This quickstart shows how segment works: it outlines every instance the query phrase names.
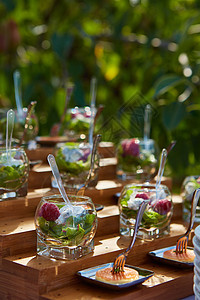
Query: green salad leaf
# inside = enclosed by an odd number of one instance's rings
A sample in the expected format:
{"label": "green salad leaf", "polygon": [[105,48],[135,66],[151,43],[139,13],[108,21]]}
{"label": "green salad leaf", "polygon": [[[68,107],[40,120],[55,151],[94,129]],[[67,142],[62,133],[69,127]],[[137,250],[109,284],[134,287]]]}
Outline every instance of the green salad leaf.
{"label": "green salad leaf", "polygon": [[25,170],[25,165],[21,164],[23,165],[14,166],[16,165],[8,166],[2,166],[0,169],[0,187],[6,189],[17,189],[23,182],[23,178]]}
{"label": "green salad leaf", "polygon": [[80,133],[87,134],[89,131],[90,122],[88,122],[83,119],[84,120],[77,119],[73,119],[69,122],[68,129],[75,131],[76,133]]}
{"label": "green salad leaf", "polygon": [[[57,153],[55,158],[59,169],[61,172],[63,171],[77,176],[84,171],[89,170],[90,168],[90,159],[91,155],[89,155],[86,162],[83,162],[83,160],[79,160],[75,162],[69,162],[65,160],[65,157],[62,151],[62,148],[60,148]],[[67,143],[67,147],[72,146],[73,148],[74,144],[75,143]]]}
{"label": "green salad leaf", "polygon": [[71,216],[66,220],[65,224],[58,224],[54,221],[48,221],[46,220],[42,217],[38,217],[38,224],[40,228],[43,233],[48,235],[57,239],[61,239],[63,244],[65,245],[74,244],[79,244],[83,238],[87,233],[91,231],[93,224],[94,221],[96,217],[95,214],[87,214],[83,217],[74,218]]}

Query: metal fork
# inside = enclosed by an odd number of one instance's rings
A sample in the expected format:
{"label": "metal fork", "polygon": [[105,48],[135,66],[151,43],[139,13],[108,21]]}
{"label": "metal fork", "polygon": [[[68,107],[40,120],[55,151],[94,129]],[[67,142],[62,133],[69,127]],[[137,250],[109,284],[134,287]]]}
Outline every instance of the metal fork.
{"label": "metal fork", "polygon": [[126,259],[132,248],[135,242],[137,234],[138,229],[143,215],[147,205],[148,205],[149,201],[148,200],[144,200],[140,205],[137,215],[135,223],[134,231],[132,239],[130,244],[128,248],[122,253],[118,255],[115,259],[113,266],[112,273],[114,274],[119,273],[124,271],[124,267],[126,260]]}
{"label": "metal fork", "polygon": [[196,211],[196,208],[199,200],[200,192],[200,188],[198,189],[196,189],[193,194],[191,206],[191,213],[190,220],[187,231],[186,231],[184,235],[179,238],[176,243],[176,254],[186,253],[188,243],[189,235],[192,229],[193,228]]}

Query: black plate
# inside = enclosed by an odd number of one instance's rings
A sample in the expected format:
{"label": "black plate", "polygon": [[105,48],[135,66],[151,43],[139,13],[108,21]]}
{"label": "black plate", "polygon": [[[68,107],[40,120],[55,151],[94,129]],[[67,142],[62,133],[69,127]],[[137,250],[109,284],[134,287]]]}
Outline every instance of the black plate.
{"label": "black plate", "polygon": [[[193,262],[182,262],[165,258],[163,257],[163,253],[168,250],[175,249],[176,249],[176,246],[172,246],[168,247],[152,251],[147,254],[152,258],[152,259],[157,261],[163,263],[179,267],[180,268],[191,268],[195,265],[194,264]],[[189,247],[186,248],[189,249],[193,250],[195,248]]]}
{"label": "black plate", "polygon": [[127,265],[124,266],[137,270],[139,273],[139,279],[135,280],[134,281],[122,284],[113,284],[102,282],[98,280],[96,280],[95,275],[98,270],[113,266],[113,263],[108,263],[106,264],[105,264],[86,269],[82,270],[77,272],[77,275],[87,282],[104,287],[112,289],[118,290],[126,288],[137,285],[143,282],[149,278],[154,275],[154,272],[152,271],[133,266]]}

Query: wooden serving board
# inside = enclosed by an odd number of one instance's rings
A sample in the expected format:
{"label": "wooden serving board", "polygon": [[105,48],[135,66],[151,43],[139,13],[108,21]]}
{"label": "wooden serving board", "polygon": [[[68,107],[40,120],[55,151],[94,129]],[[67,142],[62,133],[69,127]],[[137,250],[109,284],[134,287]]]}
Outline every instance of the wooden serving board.
{"label": "wooden serving board", "polygon": [[[57,189],[45,188],[47,189],[39,189],[29,192],[27,196],[16,199],[5,201],[0,203],[0,250],[1,256],[12,255],[29,251],[32,249],[36,249],[36,237],[34,221],[34,217],[37,206],[43,196],[48,196],[52,194],[59,194]],[[113,195],[121,191],[122,185],[117,181],[100,181],[95,188],[87,189],[85,195],[86,195],[92,198],[93,202],[104,205],[104,209],[98,212],[98,229],[96,235],[97,237],[120,232],[119,231],[119,212],[117,202],[113,197]],[[182,210],[182,204],[180,196],[173,196],[174,208],[173,220],[175,221],[181,218]]]}
{"label": "wooden serving board", "polygon": [[[53,147],[41,147],[32,151],[27,151],[30,160],[42,160],[42,164],[34,167],[30,172],[29,181],[29,192],[27,197],[0,202],[0,299],[4,300],[47,300],[80,299],[84,300],[109,299],[160,299],[180,299],[192,294],[193,270],[184,271],[171,267],[154,263],[147,255],[149,251],[168,246],[175,245],[177,238],[185,232],[185,226],[181,220],[182,210],[182,199],[178,196],[173,196],[174,208],[173,218],[170,235],[150,242],[137,241],[127,260],[129,264],[153,270],[155,274],[151,279],[136,287],[124,291],[116,292],[92,286],[82,282],[76,275],[76,271],[105,263],[110,262],[130,244],[130,238],[119,237],[119,215],[117,201],[113,196],[121,191],[124,185],[131,183],[122,181],[116,179],[116,165],[115,150],[112,143],[101,143],[99,149],[101,156],[100,180],[95,188],[86,189],[85,194],[93,199],[93,203],[104,204],[104,209],[98,213],[98,227],[96,235],[94,252],[75,261],[68,261],[54,260],[36,255],[36,235],[34,221],[35,210],[42,196],[59,193],[57,189],[51,189],[51,171],[46,161],[47,154],[55,152]],[[164,177],[162,183],[167,185],[171,191],[172,180]]]}
{"label": "wooden serving board", "polygon": [[[35,209],[41,197],[56,192],[50,189],[38,190],[29,193],[27,198],[16,199],[0,203],[0,230],[1,252],[0,283],[0,299],[15,299],[16,293],[20,295],[19,299],[59,299],[58,294],[62,295],[63,299],[69,295],[65,292],[70,290],[70,299],[79,299],[79,297],[88,297],[85,299],[93,299],[91,292],[97,289],[80,282],[75,274],[78,270],[113,261],[116,256],[120,253],[128,246],[130,239],[118,236],[118,225],[119,219],[117,206],[113,202],[112,194],[120,187],[114,181],[108,181],[99,183],[99,189],[92,193],[94,200],[100,200],[104,201],[105,208],[98,213],[98,230],[95,239],[95,252],[76,261],[57,261],[38,256],[36,256],[36,235],[34,227],[34,217]],[[183,282],[180,271],[170,267],[160,266],[150,261],[146,254],[150,251],[175,244],[177,237],[181,235],[185,232],[185,228],[181,222],[177,222],[171,225],[171,233],[166,238],[144,243],[140,240],[136,241],[133,252],[131,252],[126,263],[143,267],[147,267],[155,272],[155,275],[149,284],[134,288],[129,292],[120,293],[119,297],[136,297],[144,299],[141,297],[149,295],[149,288],[151,288],[151,294],[155,296],[159,295],[161,287],[165,287],[166,291],[175,285],[180,286]],[[193,272],[188,270],[185,278],[189,283],[184,286],[185,292],[181,288],[177,297],[191,293]],[[111,298],[112,292],[97,288],[99,296],[103,299]],[[179,208],[180,200],[178,196],[174,198],[179,201],[174,206]],[[81,286],[81,290],[77,290],[77,285]],[[6,214],[9,210],[12,214]]]}
{"label": "wooden serving board", "polygon": [[[51,187],[51,180],[52,174],[50,166],[47,164],[42,164],[34,166],[31,170],[30,169],[28,183],[29,189]],[[99,177],[98,175],[99,180],[110,180],[116,178],[116,170],[117,162],[116,158],[102,158],[100,160]]]}
{"label": "wooden serving board", "polygon": [[[46,294],[42,299],[59,299],[56,296],[60,291],[50,292],[59,289],[66,298],[68,296],[67,291],[69,289],[71,294],[75,294],[69,299],[78,299],[78,294],[87,299],[94,299],[90,291],[96,289],[81,283],[83,290],[77,292],[77,289],[80,285],[80,281],[75,274],[79,270],[105,263],[113,261],[116,256],[120,253],[128,246],[130,239],[119,236],[115,234],[95,238],[95,246],[94,253],[86,256],[74,261],[69,261],[53,260],[39,256],[36,256],[34,252],[20,254],[3,258],[0,274],[0,293],[5,290],[3,273],[7,277],[9,284],[7,291],[8,295],[13,297],[13,292],[16,287],[16,282],[21,282],[23,285],[23,291],[20,286],[16,289],[20,291],[22,299],[38,299],[41,295]],[[153,278],[138,288],[133,288],[128,291],[135,298],[135,294],[142,299],[143,295],[148,296],[148,288],[155,289],[154,297],[156,293],[163,293],[164,288],[167,295],[168,283],[175,280],[171,286],[180,285],[185,281],[181,279],[184,273],[185,277],[184,280],[188,279],[190,284],[184,289],[184,297],[192,292],[192,284],[193,270],[183,271],[170,266],[162,265],[152,262],[147,255],[149,251],[163,247],[174,245],[177,239],[186,229],[180,224],[172,224],[171,229],[171,235],[151,242],[145,242],[137,240],[133,250],[129,255],[127,260],[127,264],[140,266],[154,271],[155,274]],[[98,289],[98,294],[104,299],[110,298],[111,294],[109,291],[105,293],[103,289]],[[175,289],[175,297],[171,299],[180,299],[180,295],[183,295],[182,289],[179,295]],[[160,291],[156,290],[158,285],[160,286]]]}
{"label": "wooden serving board", "polygon": [[77,284],[71,285],[45,294],[40,297],[40,300],[60,300],[73,299],[71,300],[79,299],[96,300],[103,299],[108,300],[106,299],[130,300],[134,299],[143,300],[154,300],[158,299],[167,300],[179,300],[191,295],[193,292],[192,288],[193,282],[193,272],[189,270],[184,272],[184,274],[182,270],[175,270],[169,267],[164,266],[152,265],[151,263],[142,264],[143,268],[154,270],[155,274],[153,277],[146,281],[142,284],[122,291],[116,291],[105,289],[87,284],[85,284],[81,281]]}

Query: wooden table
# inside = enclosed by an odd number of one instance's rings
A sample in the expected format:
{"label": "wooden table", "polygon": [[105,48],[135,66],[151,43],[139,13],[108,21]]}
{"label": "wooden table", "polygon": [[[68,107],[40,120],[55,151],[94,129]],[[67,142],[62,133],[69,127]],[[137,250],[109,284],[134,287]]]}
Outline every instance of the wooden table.
{"label": "wooden table", "polygon": [[[148,252],[162,247],[174,245],[178,237],[185,232],[185,227],[181,220],[182,207],[181,198],[178,196],[173,196],[174,206],[174,214],[171,226],[171,231],[169,236],[148,242],[144,242],[138,239],[128,258],[126,263],[155,271],[154,276],[140,285],[123,291],[117,292],[90,285],[83,282],[77,277],[76,273],[78,270],[113,261],[116,256],[120,253],[128,246],[131,239],[119,236],[119,214],[116,200],[113,197],[114,194],[121,191],[124,183],[117,180],[109,178],[111,173],[114,179],[114,170],[117,164],[111,164],[109,173],[109,164],[102,166],[101,180],[95,188],[87,190],[86,194],[90,196],[94,203],[100,203],[104,205],[104,209],[98,212],[98,227],[95,239],[95,248],[93,253],[74,261],[65,261],[49,259],[41,256],[37,256],[36,243],[36,234],[34,224],[34,218],[35,210],[42,196],[56,192],[50,188],[50,177],[47,185],[47,178],[52,176],[50,175],[47,164],[43,176],[38,175],[38,170],[33,170],[31,176],[46,180],[46,184],[43,184],[36,188],[30,179],[29,192],[27,197],[5,201],[0,203],[0,245],[1,257],[0,280],[0,299],[23,300],[36,299],[45,300],[50,299],[54,300],[75,299],[89,300],[104,299],[180,299],[192,294],[193,278],[193,269],[182,270],[171,266],[158,264],[150,260],[147,254]],[[171,187],[171,181],[165,178],[165,182]],[[102,159],[110,159],[110,156]]]}

